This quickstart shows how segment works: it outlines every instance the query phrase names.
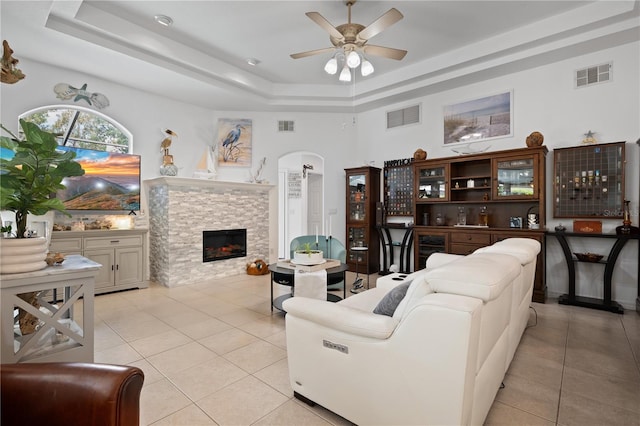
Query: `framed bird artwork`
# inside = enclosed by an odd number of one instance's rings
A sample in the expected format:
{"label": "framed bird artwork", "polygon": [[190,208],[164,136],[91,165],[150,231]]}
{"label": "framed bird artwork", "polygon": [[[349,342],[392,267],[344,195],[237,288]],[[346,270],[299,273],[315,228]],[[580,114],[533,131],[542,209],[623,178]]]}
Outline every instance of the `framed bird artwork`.
{"label": "framed bird artwork", "polygon": [[251,167],[252,163],[252,119],[230,119],[222,118],[218,120],[218,165],[221,167]]}

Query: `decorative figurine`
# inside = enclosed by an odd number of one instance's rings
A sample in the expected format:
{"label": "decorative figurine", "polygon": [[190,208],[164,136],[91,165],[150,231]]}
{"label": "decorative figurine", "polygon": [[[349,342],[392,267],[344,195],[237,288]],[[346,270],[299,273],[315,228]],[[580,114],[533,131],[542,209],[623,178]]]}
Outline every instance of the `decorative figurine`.
{"label": "decorative figurine", "polygon": [[588,132],[584,134],[585,138],[582,141],[583,144],[593,144],[597,143],[595,136],[596,133],[589,130]]}
{"label": "decorative figurine", "polygon": [[630,205],[630,201],[628,200],[624,200],[623,215],[623,225],[621,231],[621,233],[625,234],[629,234],[631,231],[631,224]]}
{"label": "decorative figurine", "polygon": [[169,154],[169,148],[172,143],[172,137],[175,136],[177,137],[177,134],[169,129],[163,131],[168,135],[161,141],[161,151],[163,154],[163,163],[160,169],[160,174],[167,176],[176,176],[178,171],[177,167],[173,162],[173,156]]}

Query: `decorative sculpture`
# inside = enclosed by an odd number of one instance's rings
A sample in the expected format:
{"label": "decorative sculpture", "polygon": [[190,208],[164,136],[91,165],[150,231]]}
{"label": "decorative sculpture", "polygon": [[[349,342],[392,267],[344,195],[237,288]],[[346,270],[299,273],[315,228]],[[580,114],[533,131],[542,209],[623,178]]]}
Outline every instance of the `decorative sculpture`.
{"label": "decorative sculpture", "polygon": [[527,147],[535,147],[542,146],[543,144],[544,138],[541,132],[533,131],[526,139],[526,143]]}
{"label": "decorative sculpture", "polygon": [[217,146],[211,146],[207,145],[194,173],[194,177],[198,178],[205,179],[215,180],[217,176]]}
{"label": "decorative sculpture", "polygon": [[59,83],[54,86],[54,91],[58,99],[65,100],[69,100],[73,99],[74,103],[83,100],[89,104],[99,109],[105,108],[110,105],[108,98],[103,94],[95,92],[89,92],[87,89],[87,84],[85,83],[79,88],[77,88],[65,83]]}
{"label": "decorative sculpture", "polygon": [[263,157],[259,164],[259,166],[256,172],[257,173],[252,174],[251,177],[250,181],[253,183],[263,183],[264,181],[261,176],[263,168],[266,162],[266,157]]}
{"label": "decorative sculpture", "polygon": [[420,148],[416,150],[413,155],[413,158],[418,161],[421,160],[425,160],[427,157],[427,152]]}
{"label": "decorative sculpture", "polygon": [[13,51],[10,47],[7,41],[3,39],[3,53],[1,61],[1,77],[0,81],[4,83],[10,84],[14,84],[20,80],[25,78],[25,76],[20,69],[16,68],[17,63],[20,61],[12,56]]}
{"label": "decorative sculpture", "polygon": [[596,132],[592,132],[590,129],[588,132],[584,134],[585,138],[582,141],[583,144],[593,144],[597,143],[597,139],[595,137]]}
{"label": "decorative sculpture", "polygon": [[169,154],[169,148],[172,143],[172,137],[175,136],[177,137],[177,134],[169,129],[163,131],[168,135],[161,141],[161,151],[163,154],[163,163],[160,169],[160,174],[168,176],[177,176],[177,167],[173,162],[173,156]]}

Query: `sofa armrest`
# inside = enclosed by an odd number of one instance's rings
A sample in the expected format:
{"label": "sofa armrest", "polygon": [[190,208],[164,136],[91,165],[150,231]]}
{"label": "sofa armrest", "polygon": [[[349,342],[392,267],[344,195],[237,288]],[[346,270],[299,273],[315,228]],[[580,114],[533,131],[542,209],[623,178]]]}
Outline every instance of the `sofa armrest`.
{"label": "sofa armrest", "polygon": [[399,321],[391,317],[362,311],[338,304],[320,300],[301,297],[294,297],[283,302],[283,307],[288,314],[332,329],[359,336],[380,339],[386,339],[393,333]]}
{"label": "sofa armrest", "polygon": [[24,364],[4,364],[0,366],[0,384],[1,388],[0,405],[1,413],[0,424],[11,424],[81,425],[79,424],[135,426],[139,425],[139,414],[140,394],[145,376],[139,368],[128,366],[81,363],[26,363]]}
{"label": "sofa armrest", "polygon": [[377,277],[379,278],[376,281],[376,288],[381,288],[387,291],[389,291],[399,285],[407,282],[411,282],[427,271],[427,269],[420,269],[420,270],[413,272],[409,274],[395,273],[389,275]]}

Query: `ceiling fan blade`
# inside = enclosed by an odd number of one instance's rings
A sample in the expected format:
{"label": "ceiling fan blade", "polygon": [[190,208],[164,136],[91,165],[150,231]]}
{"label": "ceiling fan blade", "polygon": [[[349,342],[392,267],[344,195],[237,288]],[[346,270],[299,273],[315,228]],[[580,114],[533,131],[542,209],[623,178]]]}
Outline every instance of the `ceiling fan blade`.
{"label": "ceiling fan blade", "polygon": [[408,51],[399,49],[367,44],[363,47],[366,54],[376,56],[384,57],[392,59],[399,60],[403,59]]}
{"label": "ceiling fan blade", "polygon": [[332,52],[336,49],[333,46],[329,48],[318,49],[314,50],[308,51],[292,54],[290,56],[291,58],[296,59],[302,58],[315,55],[325,53]]}
{"label": "ceiling fan blade", "polygon": [[373,37],[383,31],[383,30],[397,22],[403,18],[403,14],[394,8],[392,8],[376,20],[361,31],[360,31],[358,35],[358,39],[365,41]]}
{"label": "ceiling fan blade", "polygon": [[316,23],[333,37],[341,41],[344,39],[344,36],[327,20],[318,12],[307,12],[306,15],[307,16]]}

